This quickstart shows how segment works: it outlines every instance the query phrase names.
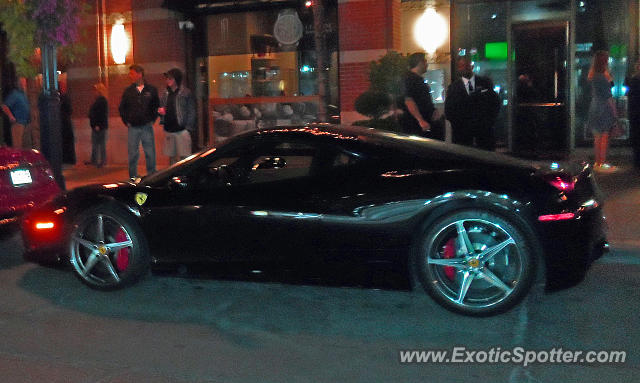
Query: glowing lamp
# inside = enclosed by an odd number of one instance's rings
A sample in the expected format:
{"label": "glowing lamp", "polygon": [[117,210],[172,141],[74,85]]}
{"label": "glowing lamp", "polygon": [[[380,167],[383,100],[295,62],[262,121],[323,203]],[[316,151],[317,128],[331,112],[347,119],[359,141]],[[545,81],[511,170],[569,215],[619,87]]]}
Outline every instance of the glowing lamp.
{"label": "glowing lamp", "polygon": [[444,43],[448,34],[448,28],[447,23],[444,18],[435,11],[435,9],[430,7],[425,10],[424,14],[419,17],[414,27],[414,37],[416,41],[427,53],[431,54],[435,53],[436,49]]}
{"label": "glowing lamp", "polygon": [[129,38],[126,33],[125,28],[123,24],[123,20],[121,19],[116,21],[112,28],[111,35],[111,51],[113,59],[116,64],[124,64],[125,62],[126,56],[129,51],[130,47],[130,42]]}

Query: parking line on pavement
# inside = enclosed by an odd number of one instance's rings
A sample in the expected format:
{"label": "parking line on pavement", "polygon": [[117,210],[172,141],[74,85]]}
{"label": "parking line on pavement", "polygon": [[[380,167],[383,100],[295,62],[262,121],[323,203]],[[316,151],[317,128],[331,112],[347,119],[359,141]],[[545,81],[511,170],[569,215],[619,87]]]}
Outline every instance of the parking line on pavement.
{"label": "parking line on pavement", "polygon": [[595,263],[614,264],[640,265],[640,256],[636,255],[605,255]]}

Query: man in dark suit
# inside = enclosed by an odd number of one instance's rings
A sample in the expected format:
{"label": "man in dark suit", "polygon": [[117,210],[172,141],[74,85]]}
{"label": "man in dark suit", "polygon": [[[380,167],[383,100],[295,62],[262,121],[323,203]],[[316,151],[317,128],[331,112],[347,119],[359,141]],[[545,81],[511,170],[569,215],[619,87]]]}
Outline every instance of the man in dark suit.
{"label": "man in dark suit", "polygon": [[445,103],[445,114],[452,127],[452,143],[470,146],[475,146],[482,149],[493,151],[496,145],[493,127],[499,112],[499,98],[493,89],[493,83],[489,78],[475,75],[470,61],[464,57],[457,60],[456,67],[461,78],[453,82],[448,88]]}

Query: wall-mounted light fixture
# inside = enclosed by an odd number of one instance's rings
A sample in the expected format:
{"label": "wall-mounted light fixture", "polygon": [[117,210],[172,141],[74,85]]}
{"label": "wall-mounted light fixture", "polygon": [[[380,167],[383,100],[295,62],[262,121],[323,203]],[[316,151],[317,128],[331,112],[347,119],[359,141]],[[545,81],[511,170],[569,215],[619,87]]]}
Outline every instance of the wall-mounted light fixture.
{"label": "wall-mounted light fixture", "polygon": [[116,64],[124,64],[126,60],[126,57],[130,49],[131,42],[125,30],[124,23],[125,20],[124,17],[117,17],[112,27],[111,34],[111,51],[113,59]]}
{"label": "wall-mounted light fixture", "polygon": [[448,30],[447,21],[440,15],[436,12],[434,6],[428,6],[424,13],[418,18],[414,27],[414,37],[417,43],[429,54],[434,54],[439,47],[445,42],[448,35]]}

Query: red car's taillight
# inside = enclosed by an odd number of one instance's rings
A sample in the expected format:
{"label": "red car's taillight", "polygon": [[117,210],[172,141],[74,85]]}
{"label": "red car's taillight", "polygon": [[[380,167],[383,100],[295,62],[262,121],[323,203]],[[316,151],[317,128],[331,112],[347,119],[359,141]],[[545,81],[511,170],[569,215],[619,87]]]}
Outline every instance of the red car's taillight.
{"label": "red car's taillight", "polygon": [[55,228],[55,223],[51,221],[47,221],[43,222],[36,222],[34,226],[36,230],[51,230]]}
{"label": "red car's taillight", "polygon": [[40,214],[33,214],[26,217],[23,223],[23,228],[24,232],[31,242],[44,243],[53,243],[59,241],[62,237],[63,232],[62,229],[62,221],[58,215],[54,213],[46,214],[38,213]]}

